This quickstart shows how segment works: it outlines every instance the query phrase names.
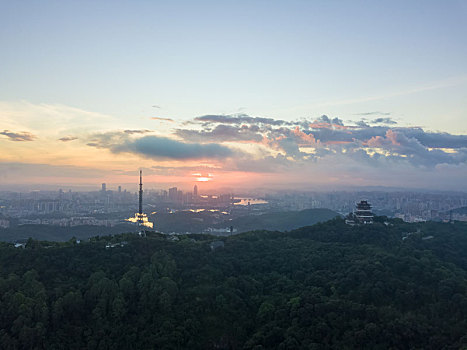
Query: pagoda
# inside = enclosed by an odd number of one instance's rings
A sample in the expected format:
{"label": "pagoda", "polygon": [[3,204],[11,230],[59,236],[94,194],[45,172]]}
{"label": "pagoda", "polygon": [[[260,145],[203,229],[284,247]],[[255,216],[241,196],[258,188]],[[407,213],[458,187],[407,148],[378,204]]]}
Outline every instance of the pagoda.
{"label": "pagoda", "polygon": [[356,204],[356,208],[353,213],[350,213],[347,217],[345,221],[346,223],[351,225],[360,224],[372,224],[374,215],[371,210],[371,205],[365,200],[361,200],[360,202]]}
{"label": "pagoda", "polygon": [[355,216],[358,223],[365,224],[372,224],[374,215],[371,211],[371,205],[365,200],[363,200],[358,203],[357,203],[356,207]]}

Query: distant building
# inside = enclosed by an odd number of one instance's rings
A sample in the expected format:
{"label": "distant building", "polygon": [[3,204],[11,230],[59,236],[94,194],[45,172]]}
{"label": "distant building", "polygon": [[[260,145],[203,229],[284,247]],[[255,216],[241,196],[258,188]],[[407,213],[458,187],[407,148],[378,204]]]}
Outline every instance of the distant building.
{"label": "distant building", "polygon": [[106,183],[102,183],[102,189],[101,187],[102,192],[106,192]]}
{"label": "distant building", "polygon": [[175,202],[177,199],[178,191],[177,187],[171,187],[173,188],[169,188],[169,192],[168,194],[169,200]]}
{"label": "distant building", "polygon": [[194,197],[197,197],[198,195],[198,189],[197,185],[194,185],[194,189],[193,193]]}
{"label": "distant building", "polygon": [[10,226],[10,221],[6,219],[2,218],[0,218],[0,227],[3,228],[9,228]]}
{"label": "distant building", "polygon": [[365,200],[363,200],[356,204],[356,208],[353,213],[350,213],[346,218],[345,222],[350,225],[361,224],[372,224],[373,222],[374,215],[371,210],[371,205]]}
{"label": "distant building", "polygon": [[372,224],[374,215],[371,211],[371,205],[365,200],[363,200],[358,203],[357,204],[355,213],[354,213],[358,223],[365,224]]}

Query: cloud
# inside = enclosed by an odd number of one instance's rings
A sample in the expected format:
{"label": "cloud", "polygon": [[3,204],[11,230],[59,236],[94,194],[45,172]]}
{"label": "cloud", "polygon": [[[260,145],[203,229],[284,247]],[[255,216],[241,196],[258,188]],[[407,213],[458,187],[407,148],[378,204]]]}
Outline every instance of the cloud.
{"label": "cloud", "polygon": [[356,125],[360,127],[369,127],[371,126],[367,123],[366,122],[366,121],[362,119],[362,120],[356,122]]}
{"label": "cloud", "polygon": [[0,109],[2,113],[1,121],[4,126],[3,129],[16,130],[28,130],[39,136],[42,141],[49,138],[56,139],[64,135],[78,135],[89,130],[105,130],[111,125],[115,125],[119,123],[119,119],[115,117],[76,108],[58,104],[35,104],[24,101],[8,102],[4,101],[0,101]]}
{"label": "cloud", "polygon": [[78,139],[78,137],[72,136],[67,136],[65,137],[59,138],[58,140],[63,142],[67,142],[72,141]]}
{"label": "cloud", "polygon": [[[292,127],[278,123],[271,123],[266,126],[259,127],[252,133],[242,132],[240,126],[236,127],[219,124],[213,129],[196,132],[198,142],[202,142],[203,137],[211,138],[217,134],[217,139],[240,140],[249,140],[256,143],[262,135],[262,144],[297,163],[313,161],[319,161],[324,158],[332,158],[339,154],[343,154],[347,157],[376,167],[391,166],[391,163],[405,163],[416,167],[433,168],[441,164],[467,164],[467,135],[453,135],[446,133],[426,132],[422,128],[404,127],[390,127],[397,123],[388,117],[375,118],[370,123],[382,125],[371,125],[362,120],[356,126],[346,125],[338,118],[333,118],[323,115],[309,124],[307,128],[299,128],[304,123],[298,121],[289,123]],[[278,160],[273,157],[267,160],[273,163]],[[247,126],[243,126],[243,131],[251,131]],[[177,133],[182,137],[189,133]]]}
{"label": "cloud", "polygon": [[[314,162],[324,158],[334,157],[338,154],[343,154],[357,161],[372,164],[377,167],[390,166],[390,162],[406,163],[416,167],[434,167],[440,164],[460,164],[466,162],[464,148],[467,149],[467,135],[453,135],[445,133],[425,132],[422,128],[402,127],[394,127],[395,121],[388,117],[380,117],[368,122],[363,119],[354,125],[345,125],[340,118],[323,115],[311,122],[306,119],[297,121],[285,122],[268,118],[259,118],[242,115],[231,116],[209,115],[195,118],[196,121],[209,122],[201,125],[201,131],[191,128],[175,130],[175,135],[186,141],[203,143],[210,142],[233,142],[257,144],[266,148],[260,156],[268,163],[276,163],[278,154],[296,162]],[[275,168],[263,162],[262,168]],[[249,124],[253,121],[258,123]],[[215,122],[214,127],[210,124]]]}
{"label": "cloud", "polygon": [[337,125],[342,126],[344,125],[342,120],[336,117],[332,119],[330,119],[327,115],[323,115],[314,121],[316,122],[314,123],[323,123],[331,125]]}
{"label": "cloud", "polygon": [[156,117],[152,117],[149,119],[163,121],[174,122],[174,120],[170,118]]}
{"label": "cloud", "polygon": [[10,141],[14,141],[18,142],[25,141],[34,141],[36,138],[36,136],[28,132],[14,132],[7,130],[2,131],[4,132],[0,132],[0,135],[3,135],[8,137]]}
{"label": "cloud", "polygon": [[415,138],[422,144],[427,147],[434,148],[467,148],[467,135],[453,135],[448,133],[432,132],[426,132],[421,128],[406,128],[404,129],[396,129],[402,132],[409,137]]}
{"label": "cloud", "polygon": [[151,132],[151,130],[143,129],[145,130],[124,130],[124,133],[129,134],[143,134]]}
{"label": "cloud", "polygon": [[397,122],[388,117],[384,118],[380,117],[381,118],[377,118],[371,121],[370,123],[377,124],[381,123],[384,124],[397,124]]}
{"label": "cloud", "polygon": [[209,123],[239,124],[243,123],[254,124],[282,125],[289,125],[292,123],[282,120],[274,119],[272,118],[254,117],[244,114],[238,114],[234,115],[206,115],[195,118],[195,121]]}
{"label": "cloud", "polygon": [[388,130],[384,137],[378,136],[372,138],[366,142],[366,146],[380,148],[390,152],[389,153],[386,158],[391,159],[407,160],[414,165],[421,165],[427,167],[433,167],[439,164],[461,164],[467,162],[467,147],[460,149],[453,153],[447,152],[441,149],[429,149],[423,145],[420,141],[413,137],[408,137],[404,134],[398,131]]}
{"label": "cloud", "polygon": [[[361,113],[358,122],[343,121],[335,116],[310,117],[293,120],[286,120],[251,116],[243,113],[227,115],[210,114],[197,117],[171,130],[172,134],[161,138],[162,130],[132,129],[136,126],[129,121],[119,130],[90,134],[88,130],[108,130],[118,124],[115,118],[59,106],[39,105],[21,107],[16,113],[12,106],[7,111],[7,120],[0,134],[6,140],[18,141],[37,140],[33,143],[19,144],[12,142],[4,142],[5,150],[3,160],[16,160],[12,151],[19,146],[31,155],[31,159],[44,150],[52,149],[47,142],[59,140],[63,142],[77,141],[67,144],[57,158],[64,159],[68,154],[62,152],[89,153],[90,157],[80,164],[91,164],[101,157],[108,157],[109,163],[114,162],[115,167],[128,171],[121,166],[129,159],[158,159],[157,163],[145,160],[145,167],[156,163],[162,168],[153,170],[156,176],[170,177],[175,174],[181,178],[192,173],[214,173],[212,169],[206,171],[196,166],[190,170],[184,169],[201,163],[215,166],[215,173],[243,172],[247,178],[261,172],[260,178],[271,176],[283,177],[281,182],[316,180],[317,175],[324,180],[335,178],[342,183],[344,176],[355,176],[357,181],[375,184],[390,181],[396,182],[409,176],[415,184],[417,176],[424,179],[425,183],[433,183],[465,177],[467,166],[467,135],[456,135],[440,132],[430,132],[418,127],[404,127],[396,123],[388,113],[378,111]],[[83,173],[83,177],[91,177],[92,171],[72,168],[51,168],[47,164],[31,166],[16,166],[8,171],[10,175],[28,171],[33,179],[35,171],[53,178],[54,172],[73,175]],[[157,121],[174,122],[172,118],[155,117],[150,119]],[[112,176],[129,176],[122,172],[114,172]],[[43,125],[41,120],[48,120],[48,126]],[[449,171],[450,175],[443,176],[443,171]],[[461,187],[466,185],[456,180]],[[89,147],[105,150],[104,152]]]}
{"label": "cloud", "polygon": [[187,141],[202,142],[214,141],[219,142],[228,142],[233,141],[244,142],[242,141],[260,142],[263,138],[260,132],[260,128],[255,125],[250,126],[246,125],[238,126],[219,124],[213,129],[205,130],[177,129],[175,133],[178,136]]}
{"label": "cloud", "polygon": [[[333,158],[340,153],[356,161],[377,167],[382,167],[405,163],[415,167],[433,168],[441,164],[466,164],[467,135],[453,135],[446,133],[427,132],[417,127],[393,127],[397,123],[389,117],[380,117],[367,122],[363,119],[354,125],[345,125],[340,118],[323,115],[311,122],[306,119],[297,121],[286,122],[269,118],[258,118],[242,115],[211,115],[195,118],[195,121],[203,122],[201,130],[191,129],[178,129],[174,133],[183,140],[202,143],[209,142],[247,142],[265,147],[262,157],[272,164],[278,161],[278,153],[297,164],[305,162],[318,162],[325,158]],[[368,112],[364,115],[382,114],[387,115],[390,113]],[[274,168],[274,166],[262,164],[262,168]],[[210,123],[215,123],[214,128]]]}
{"label": "cloud", "polygon": [[218,158],[225,158],[233,155],[232,149],[218,144],[208,144],[186,143],[167,138],[154,136],[146,136],[133,141],[129,141],[122,145],[113,148],[113,152],[128,152],[140,154],[152,158],[167,158],[180,160],[191,159]]}
{"label": "cloud", "polygon": [[348,129],[349,127],[344,125],[343,121],[339,118],[336,117],[332,119],[325,115],[322,115],[322,116],[310,123],[309,124],[308,126],[313,129],[344,129]]}
{"label": "cloud", "polygon": [[377,115],[382,115],[387,116],[392,114],[388,112],[373,111],[371,112],[355,113],[354,115],[366,116]]}
{"label": "cloud", "polygon": [[234,151],[228,147],[215,143],[204,144],[198,143],[187,143],[164,137],[152,136],[144,136],[140,138],[130,138],[127,133],[122,132],[112,132],[94,135],[92,139],[87,145],[98,148],[106,148],[115,153],[122,153],[124,152],[138,154],[150,158],[156,159],[163,158],[177,160],[200,159],[221,159],[235,155]]}

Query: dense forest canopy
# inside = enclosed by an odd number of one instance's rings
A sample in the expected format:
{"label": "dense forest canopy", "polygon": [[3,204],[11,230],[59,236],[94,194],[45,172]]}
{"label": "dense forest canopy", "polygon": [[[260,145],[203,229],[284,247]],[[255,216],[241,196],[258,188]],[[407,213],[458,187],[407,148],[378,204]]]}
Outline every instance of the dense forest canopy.
{"label": "dense forest canopy", "polygon": [[75,240],[63,243],[29,240],[24,249],[5,243],[0,243],[0,341],[3,349],[329,349],[459,349],[467,346],[467,224],[457,222],[453,224],[433,223],[408,224],[401,221],[378,218],[374,225],[349,227],[341,218],[287,232],[256,231],[225,238],[223,247],[213,249],[210,244],[218,238],[205,235],[171,236],[150,233],[145,237],[129,234],[99,237],[77,244]]}

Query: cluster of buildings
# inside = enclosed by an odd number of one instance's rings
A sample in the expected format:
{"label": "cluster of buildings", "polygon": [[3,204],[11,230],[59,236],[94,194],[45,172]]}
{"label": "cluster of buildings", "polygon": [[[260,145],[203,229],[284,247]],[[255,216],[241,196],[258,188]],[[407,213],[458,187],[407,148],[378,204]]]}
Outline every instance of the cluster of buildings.
{"label": "cluster of buildings", "polygon": [[136,195],[125,190],[121,192],[105,190],[85,192],[60,191],[33,191],[28,193],[16,192],[2,192],[0,195],[0,214],[13,218],[42,215],[52,215],[56,214],[64,216],[85,216],[89,214],[101,214],[122,211],[134,206]]}
{"label": "cluster of buildings", "polygon": [[230,194],[221,194],[217,195],[209,194],[200,194],[198,191],[198,186],[194,184],[193,192],[184,192],[176,187],[169,188],[168,190],[162,190],[155,192],[149,192],[149,198],[158,202],[178,206],[201,206],[206,205],[212,207],[218,207],[231,205],[234,201],[234,197]]}
{"label": "cluster of buildings", "polygon": [[113,219],[98,219],[94,217],[89,216],[85,217],[77,217],[55,218],[42,218],[28,219],[22,218],[17,222],[21,225],[30,224],[37,224],[58,226],[65,227],[71,227],[85,225],[102,226],[109,227],[113,227],[121,222],[121,220]]}
{"label": "cluster of buildings", "polygon": [[10,220],[9,220],[6,218],[0,217],[0,228],[6,228],[10,227]]}
{"label": "cluster of buildings", "polygon": [[310,208],[328,208],[336,211],[343,215],[353,211],[356,203],[363,197],[374,206],[376,215],[384,215],[390,217],[397,217],[409,222],[425,221],[430,220],[447,221],[451,218],[452,220],[467,221],[467,214],[453,211],[451,216],[450,211],[457,208],[467,207],[467,193],[461,192],[434,192],[430,193],[424,192],[402,191],[339,191],[319,192],[315,191],[309,192],[284,191],[273,194],[265,194],[265,198],[270,204],[270,206],[282,210],[300,210]]}
{"label": "cluster of buildings", "polygon": [[[346,217],[350,222],[366,224],[373,222],[373,215],[383,215],[390,217],[397,217],[409,222],[432,220],[446,221],[453,220],[467,221],[467,193],[432,193],[416,192],[350,191],[314,192],[282,191],[271,193],[249,193],[243,199],[235,197],[231,193],[217,194],[201,194],[196,184],[191,191],[183,191],[174,186],[166,190],[146,190],[144,194],[146,213],[142,210],[143,197],[142,182],[142,174],[140,174],[139,192],[130,192],[120,186],[113,190],[108,189],[107,184],[103,183],[100,190],[88,192],[56,191],[33,191],[29,193],[7,192],[0,192],[0,228],[6,228],[18,224],[43,224],[69,227],[83,225],[112,226],[125,222],[136,223],[140,226],[154,228],[150,215],[163,212],[216,210],[232,218],[245,215],[253,215],[276,211],[302,210],[312,208],[327,208],[344,215],[351,212],[352,216]],[[376,208],[373,214],[370,203]],[[453,209],[466,207],[465,211]],[[360,201],[361,197],[367,200]]]}

